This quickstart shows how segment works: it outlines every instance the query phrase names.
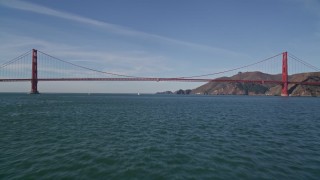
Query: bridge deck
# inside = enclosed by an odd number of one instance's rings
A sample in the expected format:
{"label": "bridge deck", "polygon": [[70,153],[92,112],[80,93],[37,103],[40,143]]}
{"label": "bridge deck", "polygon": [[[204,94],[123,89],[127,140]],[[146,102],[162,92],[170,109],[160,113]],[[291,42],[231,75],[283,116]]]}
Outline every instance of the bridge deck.
{"label": "bridge deck", "polygon": [[[222,79],[208,79],[178,78],[39,78],[38,81],[152,81],[157,82],[166,81],[187,82],[219,82],[240,83],[248,83],[267,84],[280,84],[284,83],[282,81],[270,80],[242,80]],[[312,85],[319,85],[320,87],[320,82],[300,82],[288,81],[288,84]],[[31,79],[0,79],[0,82],[19,82],[30,81],[33,79],[29,78]]]}

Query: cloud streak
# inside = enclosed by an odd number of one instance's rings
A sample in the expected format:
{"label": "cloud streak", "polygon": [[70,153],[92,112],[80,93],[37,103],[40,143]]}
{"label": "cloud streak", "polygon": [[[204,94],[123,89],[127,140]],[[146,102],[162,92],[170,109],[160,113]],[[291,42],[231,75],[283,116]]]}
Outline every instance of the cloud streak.
{"label": "cloud streak", "polygon": [[[115,73],[122,72],[121,74],[132,75],[138,75],[142,73],[158,73],[165,72],[167,73],[173,71],[168,65],[167,62],[169,61],[168,57],[157,55],[151,54],[147,52],[141,51],[128,51],[112,52],[92,50],[88,51],[85,47],[71,46],[64,44],[50,42],[34,38],[14,35],[6,33],[2,33],[0,37],[2,39],[2,43],[0,45],[0,51],[5,52],[1,55],[10,58],[6,59],[1,59],[0,64],[12,59],[12,56],[17,56],[17,52],[23,52],[31,47],[38,47],[40,51],[42,51],[54,56],[58,54],[58,58],[84,66],[88,66],[95,69],[103,71],[111,72]],[[41,52],[37,55],[41,58]]]}
{"label": "cloud streak", "polygon": [[158,41],[167,43],[179,45],[200,50],[208,51],[216,53],[222,53],[231,55],[236,56],[244,54],[242,54],[225,49],[194,43],[185,41],[178,40],[176,39],[158,35],[139,31],[135,30],[122,26],[105,22],[100,21],[85,17],[52,9],[47,7],[31,3],[18,0],[3,0],[5,1],[0,1],[0,5],[15,9],[17,9],[31,12],[55,17],[92,26],[104,29],[110,32],[127,36],[138,37],[144,39],[149,39],[154,41]]}

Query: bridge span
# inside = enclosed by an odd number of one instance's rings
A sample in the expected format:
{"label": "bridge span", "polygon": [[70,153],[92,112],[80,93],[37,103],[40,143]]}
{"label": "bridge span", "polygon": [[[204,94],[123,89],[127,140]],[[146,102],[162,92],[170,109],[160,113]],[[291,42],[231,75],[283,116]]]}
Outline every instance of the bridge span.
{"label": "bridge span", "polygon": [[[284,52],[277,55],[252,64],[220,72],[209,74],[196,76],[186,77],[160,78],[162,77],[138,77],[106,72],[78,65],[59,59],[47,54],[39,51],[44,55],[50,58],[56,59],[60,62],[93,72],[110,75],[117,76],[119,77],[54,77],[44,78],[38,76],[38,52],[35,48],[30,52],[32,53],[31,66],[31,78],[22,77],[24,78],[7,78],[0,77],[0,82],[31,82],[31,94],[38,94],[38,82],[42,82],[47,81],[47,82],[58,81],[144,81],[163,82],[167,81],[186,82],[210,82],[233,83],[242,83],[265,84],[277,84],[282,85],[281,96],[288,96],[288,84],[305,85],[320,86],[320,82],[290,81],[288,79],[288,53]],[[224,78],[199,78],[201,77],[208,76],[214,74],[221,74],[227,72],[233,71],[268,61],[269,59],[281,55],[282,55],[281,80],[267,80],[269,79],[261,80],[262,79],[256,80],[236,79]],[[22,55],[0,66],[0,70],[19,61],[25,55]],[[295,59],[306,66],[312,67],[312,69],[320,71],[318,68],[298,59]]]}

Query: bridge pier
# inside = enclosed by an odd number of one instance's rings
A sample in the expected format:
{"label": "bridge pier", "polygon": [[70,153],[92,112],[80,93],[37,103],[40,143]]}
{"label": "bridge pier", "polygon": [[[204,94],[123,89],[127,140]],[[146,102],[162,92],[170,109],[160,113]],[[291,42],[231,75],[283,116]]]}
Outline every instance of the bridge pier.
{"label": "bridge pier", "polygon": [[283,52],[282,65],[282,85],[281,96],[288,96],[288,65],[287,52]]}
{"label": "bridge pier", "polygon": [[33,49],[32,50],[32,70],[31,85],[31,89],[30,94],[39,94],[39,92],[37,88],[38,81],[37,74],[37,50]]}

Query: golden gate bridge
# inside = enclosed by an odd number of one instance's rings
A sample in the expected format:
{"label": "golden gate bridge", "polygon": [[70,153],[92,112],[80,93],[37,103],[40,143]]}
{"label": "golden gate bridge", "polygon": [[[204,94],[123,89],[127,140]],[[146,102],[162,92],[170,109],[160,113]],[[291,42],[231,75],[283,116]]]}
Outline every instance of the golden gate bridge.
{"label": "golden gate bridge", "polygon": [[[278,84],[282,86],[281,93],[282,96],[288,96],[288,87],[290,84],[295,85],[303,85],[320,86],[320,81],[290,81],[288,78],[289,67],[296,70],[298,66],[308,68],[308,72],[320,72],[320,69],[286,52],[280,53],[271,57],[247,65],[218,72],[200,75],[184,77],[171,77],[167,78],[159,77],[147,77],[133,76],[103,71],[76,64],[72,62],[63,60],[55,57],[44,52],[33,49],[11,60],[4,63],[0,66],[0,82],[23,82],[27,81],[31,82],[31,94],[38,94],[38,82],[45,81],[153,81],[157,82],[166,81],[195,82],[216,82],[239,83],[270,84]],[[281,80],[267,79],[249,79],[211,78],[207,78],[216,75],[223,75],[227,73],[238,71],[259,66],[259,70],[264,63],[264,71],[266,67],[270,68],[282,69],[278,74],[281,74]],[[292,58],[291,66],[288,65],[288,57]],[[281,60],[277,59],[281,56]]]}

